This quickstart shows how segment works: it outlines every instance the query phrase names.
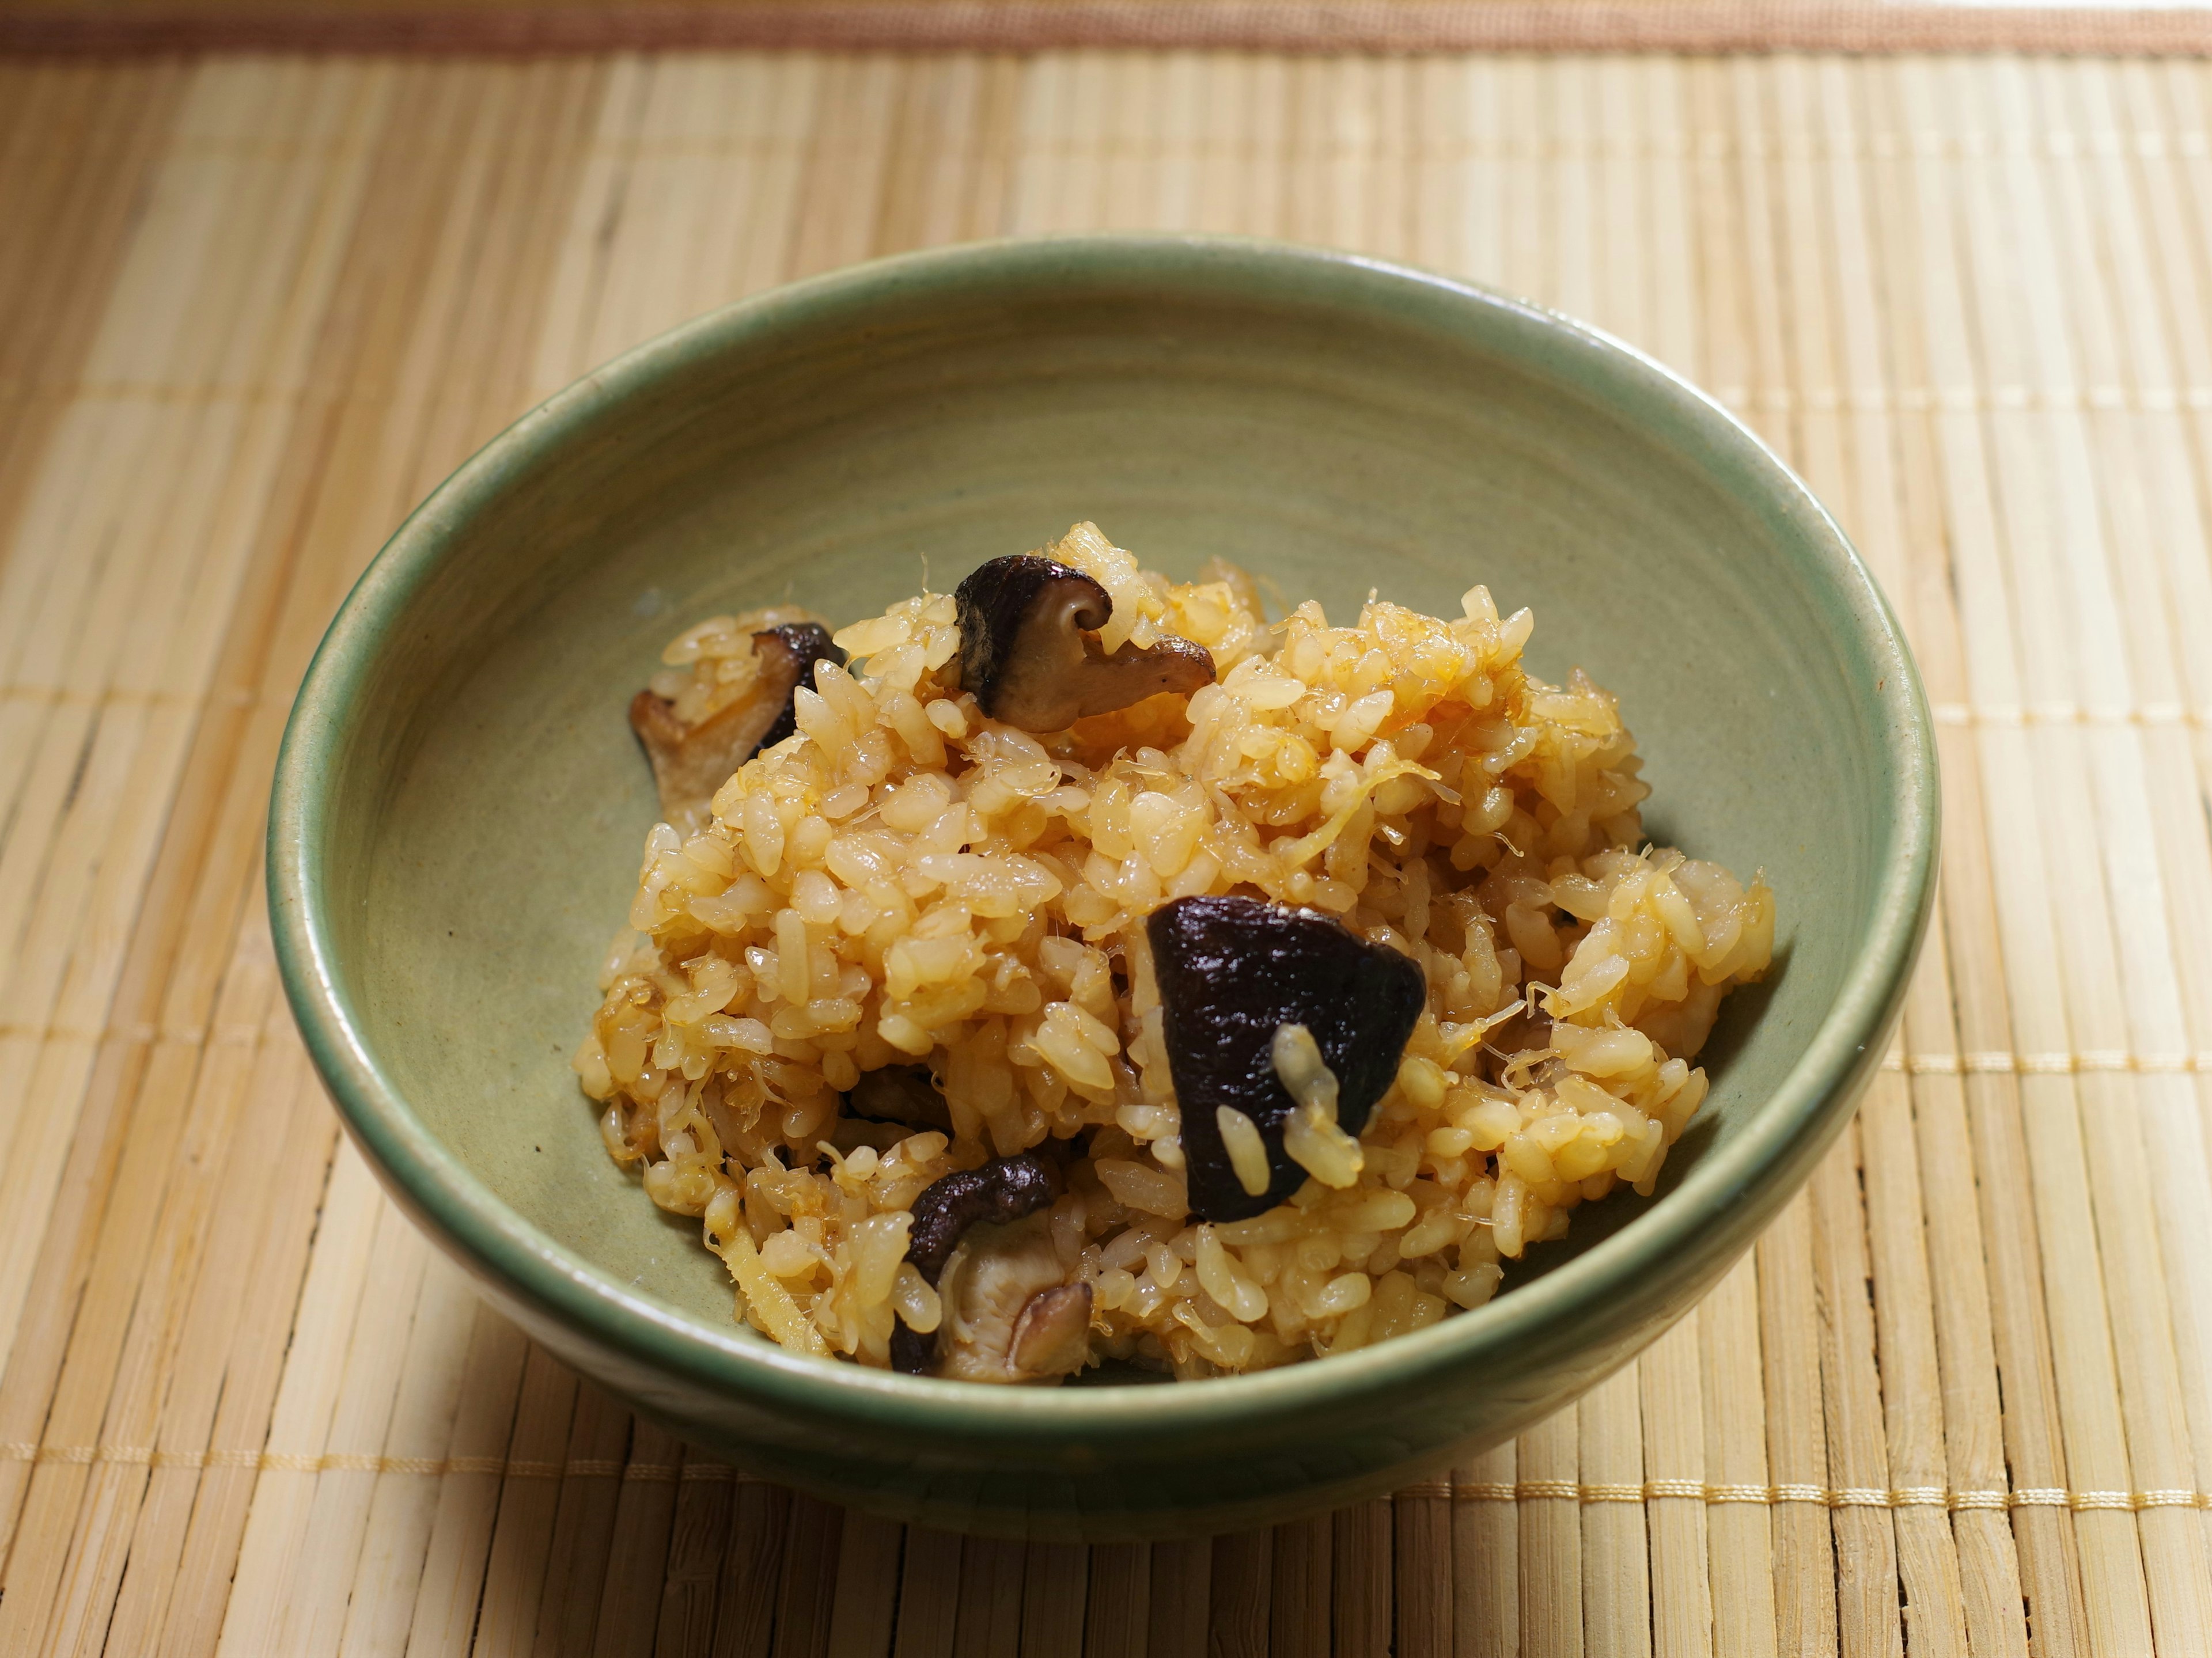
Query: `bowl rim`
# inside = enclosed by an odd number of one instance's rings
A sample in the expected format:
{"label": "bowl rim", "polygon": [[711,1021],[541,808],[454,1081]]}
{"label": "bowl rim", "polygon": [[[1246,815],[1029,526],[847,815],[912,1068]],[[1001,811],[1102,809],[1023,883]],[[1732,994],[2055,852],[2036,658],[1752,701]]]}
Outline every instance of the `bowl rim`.
{"label": "bowl rim", "polygon": [[[1561,1335],[1620,1327],[1642,1303],[1621,1296],[1637,1280],[1686,1276],[1704,1235],[1770,1177],[1798,1169],[1842,1119],[1897,1012],[1932,904],[1940,806],[1934,737],[1925,695],[1897,617],[1835,520],[1772,450],[1713,398],[1638,349],[1562,313],[1465,281],[1346,252],[1248,238],[1167,234],[1081,234],[976,242],[873,260],[781,287],[711,312],[641,344],[556,392],[490,440],[410,513],[362,573],[329,625],[299,688],[275,768],[265,854],[270,916],[279,973],[311,1057],[359,1148],[417,1219],[441,1233],[477,1272],[586,1340],[699,1385],[815,1419],[854,1409],[902,1430],[1041,1444],[1070,1433],[1195,1434],[1308,1411],[1532,1346],[1555,1351]],[[325,899],[331,749],[365,692],[381,644],[441,560],[449,529],[500,497],[514,460],[585,432],[602,411],[702,349],[728,349],[826,318],[861,312],[886,293],[1064,276],[1071,266],[1170,284],[1243,277],[1279,299],[1285,282],[1321,281],[1325,291],[1288,294],[1291,304],[1397,317],[1418,307],[1472,306],[1626,390],[1641,392],[1794,522],[1798,562],[1827,581],[1878,674],[1873,721],[1884,734],[1893,840],[1857,958],[1796,1062],[1731,1141],[1706,1153],[1664,1197],[1571,1260],[1480,1309],[1331,1360],[1168,1388],[994,1388],[797,1356],[732,1322],[726,1332],[630,1289],[540,1231],[498,1197],[427,1129],[380,1064],[343,985]]]}

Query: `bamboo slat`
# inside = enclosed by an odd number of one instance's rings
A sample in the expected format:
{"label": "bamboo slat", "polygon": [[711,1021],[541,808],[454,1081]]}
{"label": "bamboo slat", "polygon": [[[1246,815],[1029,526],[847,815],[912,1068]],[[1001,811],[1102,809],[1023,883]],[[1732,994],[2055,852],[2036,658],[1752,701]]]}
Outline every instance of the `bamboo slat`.
{"label": "bamboo slat", "polygon": [[21,0],[0,16],[0,56],[73,58],[260,52],[553,55],[753,51],[1046,53],[1081,50],[1207,50],[1319,56],[1491,52],[2022,52],[2120,55],[2206,52],[2212,36],[2199,8],[2153,3],[1961,6],[1911,0],[973,0],[959,6],[921,0],[592,0],[550,7],[513,0]]}
{"label": "bamboo slat", "polygon": [[[746,1655],[750,1658],[1380,1654],[1680,1658],[1917,1654],[2169,1658],[2212,1650],[2212,67],[2194,59],[1276,53],[1201,49],[998,50],[979,37],[933,51],[632,52],[483,60],[249,55],[0,64],[0,1651],[94,1655]],[[257,862],[269,771],[291,690],[343,591],[407,507],[521,408],[639,339],[727,299],[871,255],[978,236],[1097,227],[1224,230],[1325,241],[1490,280],[1590,317],[1708,385],[1792,460],[1844,520],[1905,619],[1937,710],[1948,820],[1939,913],[1897,1043],[1855,1127],[1751,1257],[1642,1360],[1516,1442],[1383,1503],[1200,1542],[1029,1548],[890,1525],[744,1479],[641,1422],[525,1341],[412,1233],[337,1133],[276,989]]]}

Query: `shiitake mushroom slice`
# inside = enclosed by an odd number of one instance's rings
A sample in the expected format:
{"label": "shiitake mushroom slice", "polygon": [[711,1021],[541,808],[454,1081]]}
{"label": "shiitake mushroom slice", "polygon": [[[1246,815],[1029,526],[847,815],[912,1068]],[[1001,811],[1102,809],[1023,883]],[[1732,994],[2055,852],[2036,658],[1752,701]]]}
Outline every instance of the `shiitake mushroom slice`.
{"label": "shiitake mushroom slice", "polygon": [[1215,666],[1210,652],[1192,641],[1170,635],[1145,648],[1127,641],[1109,655],[1096,635],[1114,612],[1111,598],[1096,580],[1077,569],[1033,553],[993,559],[973,572],[956,589],[962,683],[987,715],[1032,733],[1063,730],[1082,718],[1125,708],[1160,692],[1191,693],[1214,681]]}
{"label": "shiitake mushroom slice", "polygon": [[1032,1151],[942,1176],[915,1198],[907,1259],[941,1296],[944,1309],[938,1330],[926,1336],[897,1321],[891,1337],[891,1368],[902,1373],[1004,1383],[1053,1383],[1081,1367],[1087,1357],[1091,1295],[1088,1283],[1067,1283],[1049,1231],[1048,1210],[1061,1188],[1057,1168],[1042,1155]]}
{"label": "shiitake mushroom slice", "polygon": [[1008,1224],[1051,1205],[1061,1187],[1056,1168],[1035,1151],[994,1159],[974,1169],[957,1171],[941,1177],[919,1193],[912,1206],[913,1220],[907,1257],[933,1288],[953,1250],[970,1227],[981,1223]]}
{"label": "shiitake mushroom slice", "polygon": [[757,752],[792,735],[795,730],[795,695],[799,687],[811,685],[815,663],[826,659],[842,666],[848,658],[819,623],[784,623],[752,635],[760,673],[746,695],[693,726],[678,718],[673,702],[647,689],[639,691],[629,707],[629,720],[653,765],[663,819],[687,835],[704,827],[714,795],[724,782]]}
{"label": "shiitake mushroom slice", "polygon": [[[1395,1078],[1404,1048],[1425,1004],[1427,985],[1419,964],[1399,950],[1368,942],[1323,913],[1240,896],[1201,896],[1174,900],[1152,913],[1146,925],[1161,1004],[1165,1042],[1181,1114],[1181,1137],[1193,1213],[1200,1220],[1224,1222],[1249,1218],[1290,1199],[1308,1175],[1283,1149],[1284,1128],[1296,1102],[1278,1077],[1273,1055],[1276,1031],[1287,1023],[1305,1025],[1339,1084],[1337,1126],[1355,1139]],[[1257,1194],[1244,1189],[1223,1143],[1216,1112],[1224,1105],[1242,1112],[1257,1127],[1267,1151],[1269,1181]]]}

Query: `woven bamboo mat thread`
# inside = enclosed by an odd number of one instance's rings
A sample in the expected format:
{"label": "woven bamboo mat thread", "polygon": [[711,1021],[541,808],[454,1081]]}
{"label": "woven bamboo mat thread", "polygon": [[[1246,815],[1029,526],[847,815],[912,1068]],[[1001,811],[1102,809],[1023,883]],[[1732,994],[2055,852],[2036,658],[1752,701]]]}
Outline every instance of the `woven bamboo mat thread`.
{"label": "woven bamboo mat thread", "polygon": [[[0,1652],[123,1655],[1382,1655],[1621,1658],[2203,1654],[2212,1634],[2212,69],[2195,61],[1430,56],[1418,60],[1085,52],[1032,55],[624,55],[508,64],[264,57],[0,66]],[[987,234],[1180,226],[1328,241],[1470,275],[1562,305],[1657,353],[1745,413],[1843,516],[1908,621],[1937,708],[1948,814],[1941,910],[1895,1050],[1851,1133],[1750,1258],[1637,1365],[1516,1442],[1386,1502],[1212,1542],[1032,1549],[896,1527],[746,1480],[632,1419],[487,1312],[397,1215],[336,1133],[275,987],[257,860],[267,779],[289,694],[343,588],[407,507],[514,412],[623,347],[720,301],[872,254]]]}

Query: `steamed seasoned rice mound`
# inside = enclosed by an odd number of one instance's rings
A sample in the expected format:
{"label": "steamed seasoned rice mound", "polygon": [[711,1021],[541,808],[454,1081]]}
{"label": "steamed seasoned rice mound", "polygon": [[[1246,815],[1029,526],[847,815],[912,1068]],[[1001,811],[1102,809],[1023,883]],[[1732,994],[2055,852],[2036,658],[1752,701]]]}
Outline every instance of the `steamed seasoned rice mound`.
{"label": "steamed seasoned rice mound", "polygon": [[[1530,613],[1502,616],[1480,586],[1445,620],[1373,598],[1344,627],[1310,600],[1271,625],[1250,577],[1218,562],[1186,584],[1145,570],[1085,523],[1032,561],[996,560],[1065,660],[1047,689],[1080,683],[1073,701],[978,669],[979,603],[925,592],[835,633],[835,653],[795,653],[791,731],[650,832],[627,932],[607,963],[605,1000],[574,1060],[609,1147],[662,1208],[696,1218],[738,1283],[737,1315],[790,1349],[981,1380],[1050,1381],[1109,1358],[1202,1378],[1349,1351],[1485,1303],[1510,1260],[1567,1231],[1573,1209],[1626,1185],[1647,1196],[1708,1085],[1695,1060],[1727,990],[1768,967],[1775,914],[1767,885],[1642,841],[1640,762],[1613,698],[1578,671],[1553,687],[1522,671]],[[1154,949],[1178,901],[1232,898],[1303,912],[1358,959],[1417,966],[1402,1049],[1383,1055],[1368,1109],[1318,1020],[1268,1024],[1278,1115],[1226,1104],[1186,1126]],[[770,633],[813,620],[788,610],[701,623],[670,646],[647,711],[674,740],[778,692]],[[1239,1218],[1200,1219],[1193,1202],[1210,1188],[1251,1194]],[[1041,731],[986,714],[1020,706],[1073,723]]]}

